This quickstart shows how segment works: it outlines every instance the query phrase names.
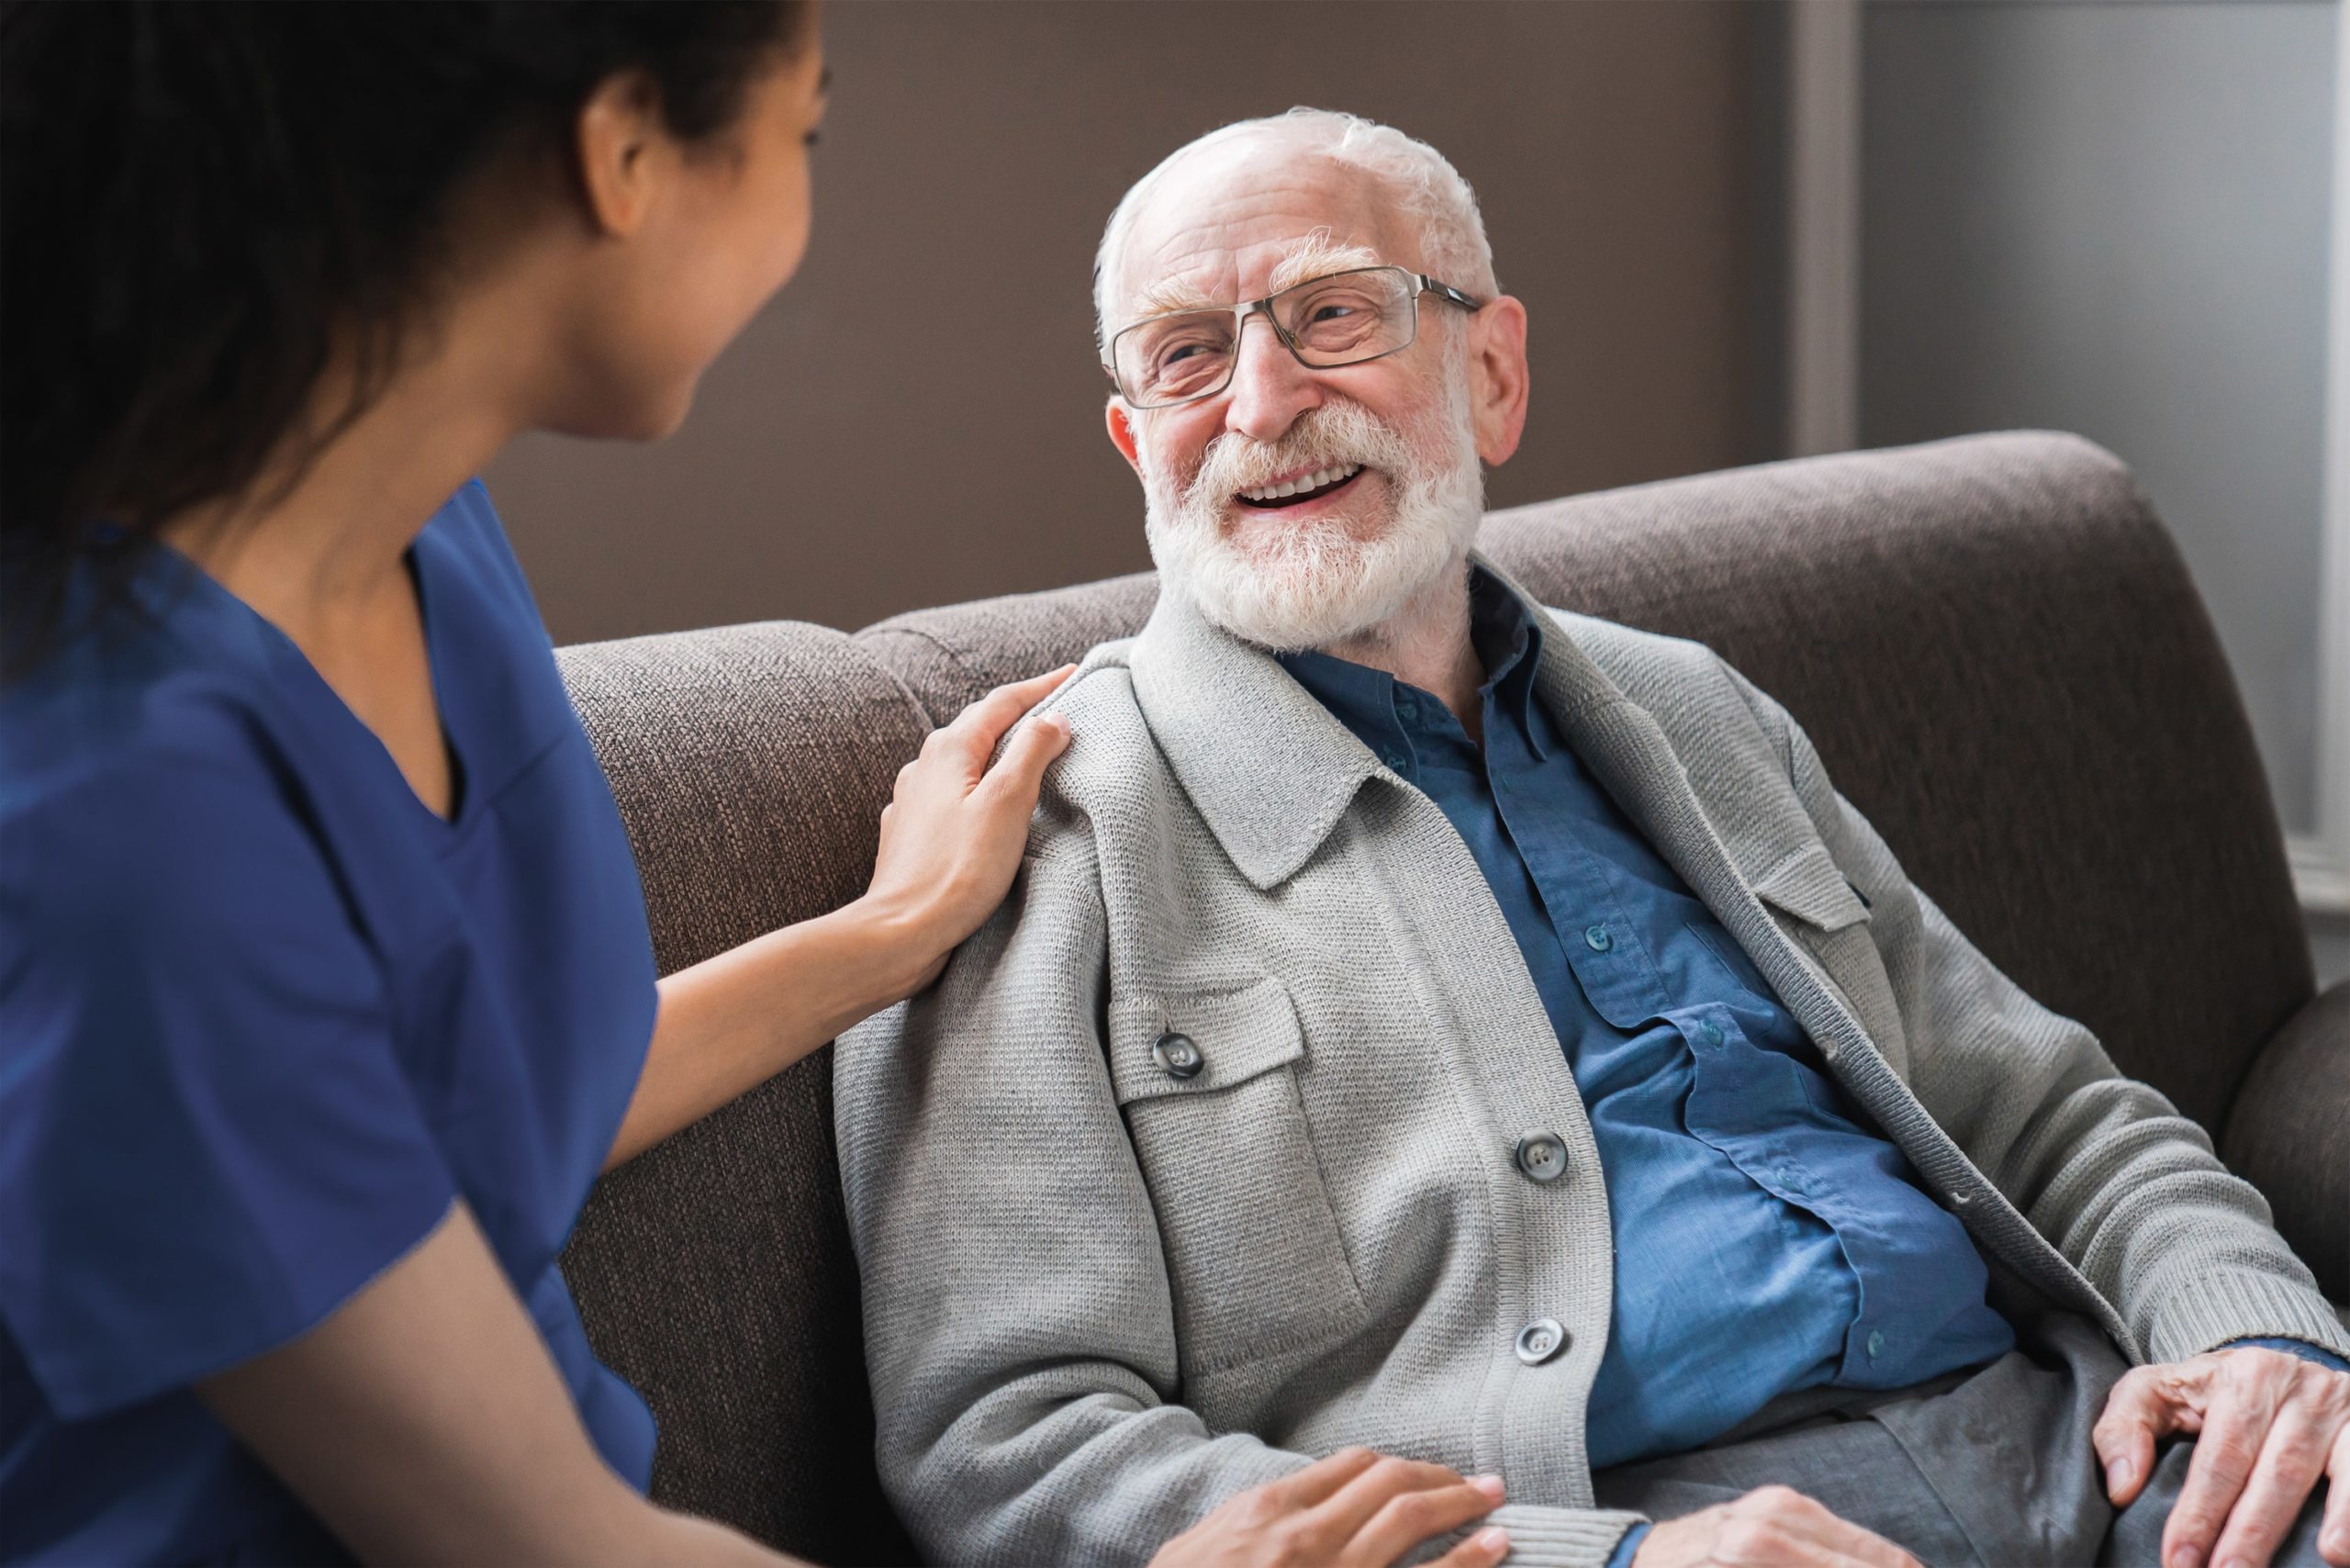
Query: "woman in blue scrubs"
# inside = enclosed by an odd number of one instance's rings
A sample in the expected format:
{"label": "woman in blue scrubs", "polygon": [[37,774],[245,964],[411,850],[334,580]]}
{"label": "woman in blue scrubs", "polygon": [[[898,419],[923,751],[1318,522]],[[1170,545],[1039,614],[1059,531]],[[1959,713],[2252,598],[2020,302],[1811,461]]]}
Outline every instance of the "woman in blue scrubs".
{"label": "woman in blue scrubs", "polygon": [[[1021,722],[1064,672],[1000,689],[935,734],[897,781],[868,892],[850,905],[656,981],[632,855],[478,471],[522,431],[656,438],[681,421],[700,373],[800,262],[823,78],[813,0],[449,0],[338,6],[249,0],[0,0],[0,1562],[778,1562],[742,1535],[649,1504],[652,1417],[590,1351],[556,1259],[597,1174],[740,1094],[858,1019],[923,987],[1010,887],[1044,768],[1069,742],[1059,718]],[[1393,1509],[1440,1534],[1500,1500],[1446,1469],[1348,1450],[1227,1504],[1168,1546],[1166,1562],[1390,1562],[1404,1548]],[[940,297],[903,304],[945,332],[985,285],[942,263]],[[1482,1536],[1443,1558],[1445,1568],[1499,1556]]]}
{"label": "woman in blue scrubs", "polygon": [[524,430],[649,439],[682,420],[699,373],[797,266],[809,230],[809,157],[824,96],[811,4],[55,5],[13,1],[0,14],[0,350],[6,681],[0,688],[0,1561],[775,1561],[749,1540],[645,1501],[655,1433],[643,1402],[595,1361],[555,1261],[597,1174],[755,1085],[856,1019],[923,986],[1009,887],[1043,768],[1068,741],[1055,718],[1011,729],[1057,677],[1000,690],[937,734],[898,781],[869,892],[849,906],[657,982],[630,850],[478,471]]}

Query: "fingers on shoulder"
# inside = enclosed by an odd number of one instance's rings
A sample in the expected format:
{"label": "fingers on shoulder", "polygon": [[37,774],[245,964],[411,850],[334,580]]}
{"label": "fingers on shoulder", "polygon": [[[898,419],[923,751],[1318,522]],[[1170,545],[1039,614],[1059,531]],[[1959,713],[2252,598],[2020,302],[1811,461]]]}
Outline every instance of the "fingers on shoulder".
{"label": "fingers on shoulder", "polygon": [[996,686],[963,710],[946,728],[952,730],[961,728],[984,736],[986,744],[991,746],[1010,726],[1059,688],[1077,666],[1064,666],[1032,678]]}

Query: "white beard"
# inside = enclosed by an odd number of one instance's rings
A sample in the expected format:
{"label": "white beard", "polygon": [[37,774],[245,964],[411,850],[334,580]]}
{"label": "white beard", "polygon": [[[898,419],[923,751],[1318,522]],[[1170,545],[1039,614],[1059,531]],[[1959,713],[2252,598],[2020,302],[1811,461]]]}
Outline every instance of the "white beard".
{"label": "white beard", "polygon": [[[1210,442],[1190,484],[1184,487],[1141,445],[1147,537],[1164,589],[1182,594],[1207,620],[1245,641],[1279,652],[1320,648],[1373,633],[1463,565],[1483,516],[1483,476],[1463,388],[1455,382],[1447,398],[1416,422],[1420,443],[1355,402],[1337,398],[1303,415],[1278,442],[1268,445],[1228,431]],[[1237,492],[1304,466],[1321,467],[1355,463],[1386,476],[1390,500],[1384,520],[1355,510],[1253,532],[1245,543],[1226,534],[1222,522]]]}

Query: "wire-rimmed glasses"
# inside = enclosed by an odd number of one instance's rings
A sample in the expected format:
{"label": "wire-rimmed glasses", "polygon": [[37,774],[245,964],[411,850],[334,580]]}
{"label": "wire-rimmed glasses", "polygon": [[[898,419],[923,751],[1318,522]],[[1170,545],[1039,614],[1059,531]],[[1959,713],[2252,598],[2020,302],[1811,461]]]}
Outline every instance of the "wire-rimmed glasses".
{"label": "wire-rimmed glasses", "polygon": [[1237,365],[1241,335],[1250,313],[1262,313],[1291,354],[1309,368],[1333,368],[1381,358],[1410,346],[1416,335],[1418,296],[1428,293],[1473,313],[1482,304],[1457,288],[1394,264],[1340,271],[1305,281],[1264,297],[1227,307],[1172,311],[1146,318],[1120,330],[1111,340],[1107,370],[1121,398],[1136,410],[1165,408],[1214,396],[1229,385]]}

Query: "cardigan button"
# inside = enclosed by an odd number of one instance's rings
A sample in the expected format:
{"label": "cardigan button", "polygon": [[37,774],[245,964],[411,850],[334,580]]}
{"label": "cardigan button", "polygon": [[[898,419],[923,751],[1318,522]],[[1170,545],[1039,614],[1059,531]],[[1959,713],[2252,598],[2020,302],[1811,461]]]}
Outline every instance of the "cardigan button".
{"label": "cardigan button", "polygon": [[1571,1336],[1556,1319],[1545,1317],[1528,1324],[1516,1338],[1515,1349],[1517,1359],[1528,1366],[1537,1366],[1553,1358],[1571,1342]]}
{"label": "cardigan button", "polygon": [[1565,1173],[1568,1164],[1567,1151],[1562,1140],[1555,1134],[1546,1130],[1527,1133],[1516,1141],[1513,1155],[1517,1168],[1528,1177],[1539,1183],[1550,1183]]}
{"label": "cardigan button", "polygon": [[1154,1062],[1171,1079],[1181,1081],[1195,1078],[1204,1068],[1204,1058],[1194,1041],[1185,1035],[1169,1031],[1161,1035],[1153,1045],[1151,1052]]}

